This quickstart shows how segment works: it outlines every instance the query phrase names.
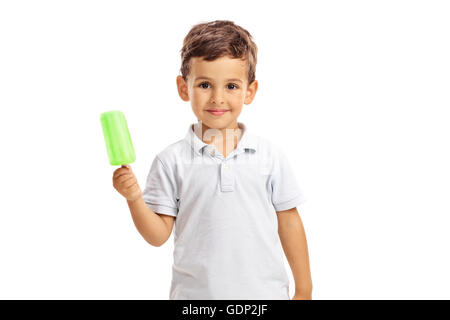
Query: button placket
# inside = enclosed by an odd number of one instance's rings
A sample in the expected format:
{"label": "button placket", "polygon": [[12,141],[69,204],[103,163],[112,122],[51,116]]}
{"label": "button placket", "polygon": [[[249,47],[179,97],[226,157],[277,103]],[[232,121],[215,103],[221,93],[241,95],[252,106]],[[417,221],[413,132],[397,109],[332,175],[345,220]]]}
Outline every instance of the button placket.
{"label": "button placket", "polygon": [[230,192],[234,191],[234,173],[232,169],[227,161],[223,161],[220,166],[221,180],[220,178],[221,184],[221,191],[224,192]]}

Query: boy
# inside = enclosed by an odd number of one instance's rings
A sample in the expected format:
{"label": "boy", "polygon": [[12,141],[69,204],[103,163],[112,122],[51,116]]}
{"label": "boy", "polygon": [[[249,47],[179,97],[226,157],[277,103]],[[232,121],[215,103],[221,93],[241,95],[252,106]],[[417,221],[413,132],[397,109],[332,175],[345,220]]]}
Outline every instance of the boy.
{"label": "boy", "polygon": [[123,166],[113,173],[114,186],[126,199],[136,227],[145,240],[155,246],[162,246],[170,236],[175,222],[173,273],[169,299],[290,299],[288,278],[283,263],[281,246],[292,270],[296,285],[294,299],[311,299],[312,285],[306,239],[302,223],[295,207],[305,201],[292,173],[288,162],[281,150],[267,140],[251,134],[243,123],[237,121],[243,105],[252,103],[258,87],[255,72],[257,48],[249,32],[230,21],[216,21],[195,25],[185,38],[181,53],[182,59],[181,76],[177,77],[178,93],[183,101],[189,101],[199,122],[190,125],[185,138],[167,147],[154,158],[143,193],[130,166]]}

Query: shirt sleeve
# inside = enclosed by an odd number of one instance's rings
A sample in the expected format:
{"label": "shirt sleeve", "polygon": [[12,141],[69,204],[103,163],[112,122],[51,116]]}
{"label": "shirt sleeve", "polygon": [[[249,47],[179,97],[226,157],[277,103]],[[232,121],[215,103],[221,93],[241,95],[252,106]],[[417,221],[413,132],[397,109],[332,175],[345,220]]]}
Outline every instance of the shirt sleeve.
{"label": "shirt sleeve", "polygon": [[148,175],[143,193],[143,197],[144,201],[150,208],[154,212],[173,216],[177,216],[178,210],[177,190],[175,178],[170,168],[166,168],[157,155],[152,163],[150,171]]}
{"label": "shirt sleeve", "polygon": [[272,203],[276,211],[282,211],[294,208],[307,201],[306,198],[299,186],[290,163],[282,150],[277,148],[275,159],[274,168],[271,177],[271,187],[272,193],[271,195]]}

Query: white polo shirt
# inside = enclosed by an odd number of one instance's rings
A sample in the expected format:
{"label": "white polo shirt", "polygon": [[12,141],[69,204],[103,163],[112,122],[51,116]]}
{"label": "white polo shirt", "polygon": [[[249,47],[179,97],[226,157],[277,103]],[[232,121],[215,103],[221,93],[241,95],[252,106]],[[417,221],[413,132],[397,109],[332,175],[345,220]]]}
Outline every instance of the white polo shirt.
{"label": "white polo shirt", "polygon": [[184,139],[170,145],[156,156],[151,166],[143,193],[144,202],[156,213],[175,216],[174,239],[174,259],[172,269],[172,281],[170,291],[170,299],[243,299],[289,299],[289,281],[283,261],[283,252],[278,233],[278,225],[276,212],[293,208],[306,201],[287,159],[281,150],[268,140],[251,134],[242,122],[237,124],[242,130],[242,134],[236,148],[225,158],[215,147],[202,142],[192,130],[199,128],[199,124],[191,124]]}

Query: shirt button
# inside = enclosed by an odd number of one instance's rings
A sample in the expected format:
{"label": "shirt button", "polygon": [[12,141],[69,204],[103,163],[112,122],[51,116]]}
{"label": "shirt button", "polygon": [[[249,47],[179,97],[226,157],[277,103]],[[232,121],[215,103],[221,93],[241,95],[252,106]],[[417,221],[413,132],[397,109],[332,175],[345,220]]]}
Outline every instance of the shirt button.
{"label": "shirt button", "polygon": [[214,149],[209,149],[209,151],[210,155],[214,155]]}
{"label": "shirt button", "polygon": [[224,169],[227,169],[228,167],[228,165],[226,164],[224,164]]}

